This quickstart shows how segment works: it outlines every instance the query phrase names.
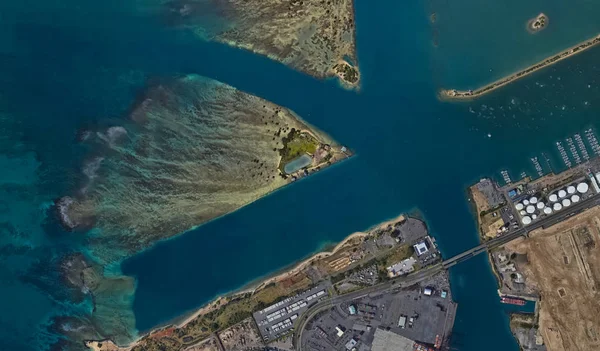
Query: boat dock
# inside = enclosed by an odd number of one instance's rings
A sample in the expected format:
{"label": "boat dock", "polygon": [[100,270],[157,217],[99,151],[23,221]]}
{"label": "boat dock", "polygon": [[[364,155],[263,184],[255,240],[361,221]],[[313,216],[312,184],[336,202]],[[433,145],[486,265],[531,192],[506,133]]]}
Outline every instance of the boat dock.
{"label": "boat dock", "polygon": [[564,164],[569,168],[573,167],[572,166],[572,164],[561,142],[559,141],[556,142],[556,143],[558,151],[559,151],[560,155],[563,160]]}
{"label": "boat dock", "polygon": [[512,182],[512,181],[509,175],[507,170],[503,170],[500,172],[502,176],[505,183],[506,184],[511,184]]}
{"label": "boat dock", "polygon": [[567,144],[575,162],[577,165],[581,164],[581,159],[578,153],[572,138],[566,138]]}
{"label": "boat dock", "polygon": [[578,147],[581,153],[584,160],[584,161],[588,161],[590,159],[589,155],[582,138],[580,135],[581,134],[575,134],[574,137]]}
{"label": "boat dock", "polygon": [[539,162],[538,157],[532,157],[531,160],[537,173],[539,177],[542,177],[544,174],[543,170],[540,163]]}
{"label": "boat dock", "polygon": [[587,130],[586,129],[585,134],[587,139],[592,149],[592,150],[596,156],[600,156],[600,146],[596,137],[592,129],[591,128]]}

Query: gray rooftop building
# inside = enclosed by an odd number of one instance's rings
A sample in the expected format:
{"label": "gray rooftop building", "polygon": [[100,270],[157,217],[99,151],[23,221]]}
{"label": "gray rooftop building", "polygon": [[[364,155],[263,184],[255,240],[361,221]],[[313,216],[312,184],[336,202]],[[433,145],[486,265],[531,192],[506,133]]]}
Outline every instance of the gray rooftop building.
{"label": "gray rooftop building", "polygon": [[374,339],[372,345],[372,351],[413,351],[414,347],[414,341],[402,336],[389,331],[386,331],[378,328],[375,332]]}

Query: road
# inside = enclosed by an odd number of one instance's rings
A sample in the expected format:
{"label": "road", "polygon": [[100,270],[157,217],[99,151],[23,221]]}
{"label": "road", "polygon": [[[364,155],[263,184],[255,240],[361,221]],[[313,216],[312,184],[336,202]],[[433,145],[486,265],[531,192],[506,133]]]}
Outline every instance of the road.
{"label": "road", "polygon": [[503,245],[521,236],[525,236],[532,231],[541,228],[546,228],[563,221],[568,218],[584,211],[592,207],[600,205],[600,196],[594,196],[570,206],[553,215],[539,220],[525,227],[523,227],[515,231],[493,239],[444,261],[442,264],[445,268],[449,268],[472,257],[489,250]]}
{"label": "road", "polygon": [[295,328],[293,339],[293,345],[297,350],[300,343],[302,334],[307,323],[319,313],[338,304],[351,301],[370,294],[382,293],[394,288],[408,287],[431,277],[440,272],[469,259],[481,253],[503,245],[522,236],[527,236],[528,233],[539,228],[546,228],[593,207],[600,205],[600,196],[593,196],[551,216],[542,219],[527,226],[502,236],[495,238],[444,261],[440,264],[428,267],[408,276],[395,278],[391,280],[357,291],[340,296],[334,296],[319,302],[313,306],[309,307],[298,319]]}

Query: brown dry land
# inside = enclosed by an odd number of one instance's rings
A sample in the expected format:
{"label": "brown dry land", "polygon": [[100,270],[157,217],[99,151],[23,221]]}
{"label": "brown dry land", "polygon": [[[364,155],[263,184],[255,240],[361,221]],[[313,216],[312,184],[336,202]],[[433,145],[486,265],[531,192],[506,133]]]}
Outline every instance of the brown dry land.
{"label": "brown dry land", "polygon": [[168,2],[168,12],[172,22],[191,28],[202,37],[221,42],[267,56],[313,76],[321,78],[337,75],[346,86],[356,87],[359,83],[358,68],[354,65],[348,65],[347,58],[356,63],[354,6],[353,0],[301,0],[291,1],[269,0],[224,0],[216,2],[219,9],[217,16],[228,21],[227,26],[207,31],[205,23],[201,21],[207,9],[198,6],[198,1],[186,0]]}
{"label": "brown dry land", "polygon": [[261,336],[256,328],[252,316],[243,321],[219,333],[218,336],[221,341],[225,351],[240,351],[251,348],[264,346]]}
{"label": "brown dry land", "polygon": [[596,207],[552,227],[535,231],[530,234],[530,238],[509,244],[506,248],[521,253],[526,253],[528,259],[527,270],[523,272],[536,288],[541,296],[539,320],[540,332],[549,351],[600,350],[600,308],[598,290],[600,279],[600,230],[600,208]]}
{"label": "brown dry land", "polygon": [[186,351],[221,351],[221,349],[218,343],[218,341],[215,337],[211,337],[205,340],[204,340],[197,344],[189,347],[184,350]]}
{"label": "brown dry land", "polygon": [[491,208],[485,196],[477,188],[475,184],[468,189],[475,204],[476,210],[476,217],[480,234],[486,239],[496,238],[497,234],[497,230],[505,224],[500,215],[493,216],[493,212],[488,213],[491,209]]}

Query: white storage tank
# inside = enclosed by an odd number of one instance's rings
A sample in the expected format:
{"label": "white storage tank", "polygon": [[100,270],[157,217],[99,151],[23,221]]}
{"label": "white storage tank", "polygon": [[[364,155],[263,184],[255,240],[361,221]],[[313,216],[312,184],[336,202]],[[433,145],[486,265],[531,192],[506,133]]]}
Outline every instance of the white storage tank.
{"label": "white storage tank", "polygon": [[568,186],[567,191],[570,195],[571,194],[575,193],[576,189],[573,185],[569,185],[571,186]]}
{"label": "white storage tank", "polygon": [[527,214],[528,213],[524,210],[521,210],[520,213],[521,216],[523,216]]}
{"label": "white storage tank", "polygon": [[562,202],[563,207],[567,207],[571,205],[571,201],[568,199],[564,199]]}
{"label": "white storage tank", "polygon": [[531,219],[529,216],[526,216],[522,218],[522,222],[525,226],[526,225],[530,224],[532,220]]}
{"label": "white storage tank", "polygon": [[571,198],[571,202],[574,203],[576,203],[580,201],[580,196],[576,194],[574,194]]}
{"label": "white storage tank", "polygon": [[535,214],[534,214],[530,217],[534,220],[537,219],[537,215]]}
{"label": "white storage tank", "polygon": [[545,207],[544,209],[544,213],[546,214],[550,214],[552,213],[552,209],[549,207]]}
{"label": "white storage tank", "polygon": [[531,214],[535,212],[535,207],[533,205],[529,205],[528,207],[527,205],[526,212],[530,214]]}
{"label": "white storage tank", "polygon": [[577,185],[577,191],[583,194],[584,193],[586,193],[588,191],[589,187],[587,183],[582,182]]}
{"label": "white storage tank", "polygon": [[525,206],[529,205],[529,200],[527,199],[526,198],[523,202],[523,203]]}
{"label": "white storage tank", "polygon": [[543,201],[542,203],[541,201],[537,203],[537,208],[541,210],[542,209],[546,206],[545,205]]}
{"label": "white storage tank", "polygon": [[549,200],[552,202],[556,202],[558,199],[557,195],[556,194],[552,194],[549,196]]}
{"label": "white storage tank", "polygon": [[556,203],[553,205],[553,209],[554,211],[558,211],[562,209],[562,205],[560,203]]}
{"label": "white storage tank", "polygon": [[567,194],[565,190],[561,189],[560,191],[559,189],[558,195],[560,198],[564,198]]}
{"label": "white storage tank", "polygon": [[523,209],[524,207],[525,206],[521,203],[517,203],[515,206],[515,208],[519,211]]}
{"label": "white storage tank", "polygon": [[533,196],[535,197],[531,197],[529,200],[531,204],[536,204],[538,201],[537,197]]}

